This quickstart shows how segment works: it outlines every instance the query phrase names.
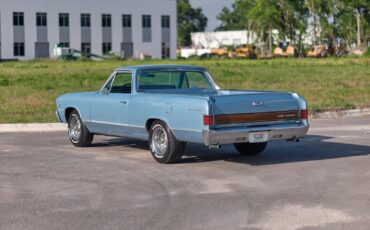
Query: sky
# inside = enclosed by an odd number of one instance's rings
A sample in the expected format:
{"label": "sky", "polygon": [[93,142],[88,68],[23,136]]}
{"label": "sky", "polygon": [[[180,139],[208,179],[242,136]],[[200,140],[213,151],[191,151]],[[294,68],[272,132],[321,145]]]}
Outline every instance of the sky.
{"label": "sky", "polygon": [[208,24],[207,31],[212,31],[219,25],[219,21],[217,20],[217,16],[224,6],[229,7],[230,7],[235,0],[190,0],[191,3],[193,7],[200,7],[202,8],[205,15],[207,16],[208,20]]}

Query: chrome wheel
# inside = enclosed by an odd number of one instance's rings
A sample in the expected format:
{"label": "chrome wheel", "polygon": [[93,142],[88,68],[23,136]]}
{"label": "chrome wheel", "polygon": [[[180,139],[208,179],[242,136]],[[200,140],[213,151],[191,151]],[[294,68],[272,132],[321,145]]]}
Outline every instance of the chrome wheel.
{"label": "chrome wheel", "polygon": [[72,142],[76,143],[79,142],[79,141],[81,137],[81,122],[78,116],[75,115],[74,114],[69,123],[69,136]]}
{"label": "chrome wheel", "polygon": [[157,127],[154,127],[154,131],[153,133],[151,146],[153,153],[157,156],[155,157],[161,158],[163,157],[168,147],[168,139],[167,134],[164,128],[163,127],[158,125]]}

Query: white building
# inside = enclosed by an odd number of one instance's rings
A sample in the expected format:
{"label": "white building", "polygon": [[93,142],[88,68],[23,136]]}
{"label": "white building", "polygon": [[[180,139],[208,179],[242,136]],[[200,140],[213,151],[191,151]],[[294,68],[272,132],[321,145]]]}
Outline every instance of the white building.
{"label": "white building", "polygon": [[206,32],[197,32],[191,34],[192,43],[195,48],[199,48],[208,49],[218,48],[226,46],[234,46],[247,45],[255,43],[257,38],[254,32],[250,32],[245,30],[241,31],[228,31]]}
{"label": "white building", "polygon": [[124,53],[125,57],[139,57],[142,52],[148,54],[155,58],[176,58],[177,17],[176,0],[55,0],[0,0],[0,59],[18,59],[23,60],[50,57],[53,52],[54,46],[58,44],[88,53],[103,55],[111,51],[117,53]]}

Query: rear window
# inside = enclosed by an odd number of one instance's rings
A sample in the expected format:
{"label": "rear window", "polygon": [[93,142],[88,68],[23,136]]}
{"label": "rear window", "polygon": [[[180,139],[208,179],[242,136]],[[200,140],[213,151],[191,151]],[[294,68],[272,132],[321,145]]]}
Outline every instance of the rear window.
{"label": "rear window", "polygon": [[139,74],[139,90],[143,91],[144,90],[167,89],[190,89],[188,88],[197,89],[212,89],[212,86],[209,81],[204,72],[194,71],[144,71]]}

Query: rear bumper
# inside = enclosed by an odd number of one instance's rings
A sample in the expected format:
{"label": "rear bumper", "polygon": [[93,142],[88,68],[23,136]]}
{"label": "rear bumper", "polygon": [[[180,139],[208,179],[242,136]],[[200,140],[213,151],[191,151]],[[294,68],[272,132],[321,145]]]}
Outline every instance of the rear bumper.
{"label": "rear bumper", "polygon": [[268,140],[291,139],[301,138],[305,137],[308,131],[309,127],[308,122],[305,121],[294,124],[288,124],[268,126],[258,127],[232,128],[228,129],[208,130],[203,130],[203,141],[206,146],[213,145],[229,144],[236,143],[249,142],[249,132],[267,131],[269,135]]}

